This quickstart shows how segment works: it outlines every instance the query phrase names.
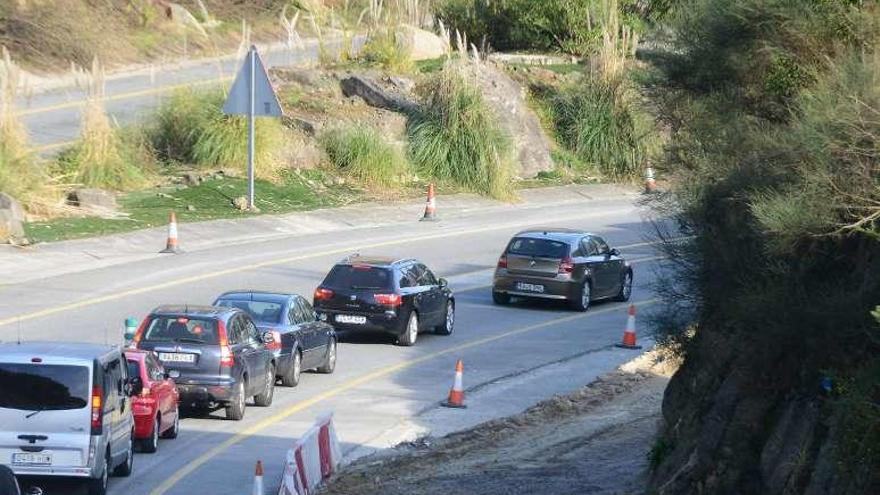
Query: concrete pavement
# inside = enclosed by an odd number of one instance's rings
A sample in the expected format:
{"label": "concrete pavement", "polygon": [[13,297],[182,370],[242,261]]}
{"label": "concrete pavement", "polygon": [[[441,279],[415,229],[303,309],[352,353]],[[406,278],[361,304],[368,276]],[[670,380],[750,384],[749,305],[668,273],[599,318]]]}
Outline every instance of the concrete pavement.
{"label": "concrete pavement", "polygon": [[[440,203],[441,223],[418,223],[420,205],[376,206],[378,218],[389,213],[381,208],[400,208],[400,220],[312,233],[281,234],[249,242],[240,239],[227,245],[210,242],[183,255],[159,257],[152,242],[145,252],[113,264],[75,270],[62,275],[32,278],[0,287],[0,338],[119,341],[124,317],[142,316],[157,304],[168,302],[208,303],[222,290],[245,288],[294,291],[309,295],[338,257],[354,251],[420,257],[440,275],[449,278],[458,300],[457,331],[449,337],[422,335],[414,348],[395,347],[388,339],[350,336],[340,347],[337,372],[331,376],[307,374],[296,389],[279,388],[271,408],[249,407],[244,422],[228,422],[217,413],[205,418],[186,418],[179,439],[161,442],[158,454],[136,456],[133,477],[112,480],[111,493],[142,495],[206,493],[237,495],[248,489],[255,460],[264,460],[268,489],[278,481],[284,452],[321,412],[335,411],[344,451],[353,455],[389,446],[402,424],[411,431],[447,431],[528,405],[610,369],[635,355],[608,348],[620,339],[625,321],[625,303],[598,303],[584,315],[555,304],[517,304],[507,307],[493,306],[488,289],[496,259],[511,235],[522,228],[541,225],[581,228],[599,233],[636,263],[635,301],[651,301],[650,285],[656,253],[644,242],[646,230],[632,194],[600,194],[601,188],[560,188],[529,191],[520,205],[502,205],[464,199]],[[462,411],[432,411],[449,390],[454,362],[459,358],[465,361],[470,408]],[[349,213],[334,211],[326,214],[341,222],[349,222]],[[70,484],[47,493],[73,493]]]}

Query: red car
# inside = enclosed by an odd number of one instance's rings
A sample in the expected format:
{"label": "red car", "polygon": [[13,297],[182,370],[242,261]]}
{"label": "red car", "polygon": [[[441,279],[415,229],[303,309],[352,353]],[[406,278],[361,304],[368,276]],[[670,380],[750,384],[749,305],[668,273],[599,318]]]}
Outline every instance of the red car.
{"label": "red car", "polygon": [[157,451],[159,438],[173,439],[177,437],[179,430],[179,394],[176,384],[167,374],[154,353],[136,350],[125,351],[130,377],[140,377],[143,387],[141,394],[133,398],[132,409],[135,422],[135,438],[144,452],[153,453]]}

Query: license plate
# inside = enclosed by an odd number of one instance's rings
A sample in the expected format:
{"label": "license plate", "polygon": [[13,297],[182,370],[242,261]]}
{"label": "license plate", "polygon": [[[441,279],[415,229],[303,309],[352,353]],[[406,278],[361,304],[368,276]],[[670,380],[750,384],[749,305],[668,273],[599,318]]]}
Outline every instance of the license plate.
{"label": "license plate", "polygon": [[544,285],[519,282],[517,282],[516,285],[517,290],[525,292],[544,293],[545,289]]}
{"label": "license plate", "polygon": [[52,453],[13,453],[12,458],[12,464],[17,465],[38,465],[43,466],[52,464]]}
{"label": "license plate", "polygon": [[366,324],[367,320],[366,316],[342,315],[338,315],[334,318],[338,323],[353,324]]}
{"label": "license plate", "polygon": [[159,359],[164,362],[191,363],[195,362],[195,354],[177,353],[159,353]]}

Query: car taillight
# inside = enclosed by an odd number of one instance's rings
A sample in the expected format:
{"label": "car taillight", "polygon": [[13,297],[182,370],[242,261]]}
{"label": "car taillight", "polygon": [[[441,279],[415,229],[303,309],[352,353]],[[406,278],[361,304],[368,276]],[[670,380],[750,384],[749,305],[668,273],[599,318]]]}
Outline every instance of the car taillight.
{"label": "car taillight", "polygon": [[499,259],[497,265],[498,268],[502,268],[506,269],[508,266],[508,261],[506,255],[502,255]]}
{"label": "car taillight", "polygon": [[228,338],[226,328],[224,322],[220,321],[218,323],[218,331],[220,350],[220,367],[234,367],[234,357],[228,342]]}
{"label": "car taillight", "polygon": [[91,435],[101,435],[103,427],[103,391],[101,386],[95,385],[94,384],[91,399]]}
{"label": "car taillight", "polygon": [[143,334],[151,318],[148,317],[143,320],[137,329],[134,336],[131,345],[130,343],[131,348],[138,348],[138,346],[143,337]]}
{"label": "car taillight", "polygon": [[266,345],[267,349],[272,350],[280,350],[282,347],[282,343],[281,332],[274,330],[271,331],[272,337],[272,341]]}
{"label": "car taillight", "polygon": [[571,257],[565,257],[560,261],[559,265],[558,274],[569,274],[573,272],[575,267],[574,262]]}
{"label": "car taillight", "polygon": [[151,392],[151,389],[147,387],[143,387],[140,395],[143,397],[147,397],[150,396]]}
{"label": "car taillight", "polygon": [[377,304],[394,307],[400,306],[402,302],[402,297],[398,294],[375,294],[374,298]]}
{"label": "car taillight", "polygon": [[319,287],[315,290],[314,297],[315,301],[323,301],[331,299],[334,295],[333,291],[329,289]]}

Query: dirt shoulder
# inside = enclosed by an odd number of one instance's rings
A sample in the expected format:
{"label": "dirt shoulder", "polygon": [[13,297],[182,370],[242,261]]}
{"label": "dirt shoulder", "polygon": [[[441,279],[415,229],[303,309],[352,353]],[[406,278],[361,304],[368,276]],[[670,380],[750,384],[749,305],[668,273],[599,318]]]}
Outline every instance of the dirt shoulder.
{"label": "dirt shoulder", "polygon": [[356,461],[331,482],[323,494],[444,495],[452,493],[467,493],[487,495],[518,493],[582,494],[589,493],[643,493],[648,465],[647,454],[653,444],[661,411],[663,392],[675,366],[653,351],[598,379],[575,393],[547,400],[518,415],[488,422],[471,429],[438,439],[427,439],[399,447],[390,454],[381,454]]}

